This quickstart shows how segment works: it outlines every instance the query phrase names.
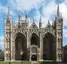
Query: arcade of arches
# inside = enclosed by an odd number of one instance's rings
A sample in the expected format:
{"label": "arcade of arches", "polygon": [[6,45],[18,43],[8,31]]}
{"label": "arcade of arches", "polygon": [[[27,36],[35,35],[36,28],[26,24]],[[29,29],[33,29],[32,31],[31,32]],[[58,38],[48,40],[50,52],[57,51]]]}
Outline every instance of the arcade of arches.
{"label": "arcade of arches", "polygon": [[[15,41],[15,60],[29,60],[30,56],[29,58],[30,54],[31,49],[29,52],[27,49],[27,38],[21,33],[17,33]],[[50,33],[46,33],[43,39],[43,60],[55,60],[56,58],[55,54],[56,56],[56,51],[55,47],[56,49],[55,42],[55,37]],[[34,33],[33,33],[30,40],[31,44],[29,45],[34,46],[32,45],[36,46],[32,48],[32,54],[31,52],[32,56],[31,54],[31,60],[33,61],[37,61],[37,57],[38,53],[37,51],[39,47],[40,49],[40,38]]]}

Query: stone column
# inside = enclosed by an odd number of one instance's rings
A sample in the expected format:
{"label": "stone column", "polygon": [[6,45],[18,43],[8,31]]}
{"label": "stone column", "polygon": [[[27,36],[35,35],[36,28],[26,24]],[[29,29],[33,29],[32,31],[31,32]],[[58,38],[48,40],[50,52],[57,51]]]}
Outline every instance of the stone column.
{"label": "stone column", "polygon": [[30,54],[29,61],[31,61],[31,47],[30,50]]}
{"label": "stone column", "polygon": [[30,62],[30,35],[27,31],[27,45],[28,55],[28,59]]}
{"label": "stone column", "polygon": [[11,38],[12,39],[11,42],[11,61],[15,61],[15,40]]}
{"label": "stone column", "polygon": [[62,45],[61,42],[62,44],[62,40],[60,41],[59,42],[60,37],[58,37],[58,32],[56,32],[56,60],[57,62],[61,62],[62,60]]}
{"label": "stone column", "polygon": [[28,31],[27,33],[27,48],[29,48],[30,44],[29,35]]}
{"label": "stone column", "polygon": [[40,60],[43,60],[43,40],[41,34],[40,35]]}
{"label": "stone column", "polygon": [[27,38],[26,36],[27,40],[27,47],[28,59],[30,62],[30,36],[28,32],[27,33]]}

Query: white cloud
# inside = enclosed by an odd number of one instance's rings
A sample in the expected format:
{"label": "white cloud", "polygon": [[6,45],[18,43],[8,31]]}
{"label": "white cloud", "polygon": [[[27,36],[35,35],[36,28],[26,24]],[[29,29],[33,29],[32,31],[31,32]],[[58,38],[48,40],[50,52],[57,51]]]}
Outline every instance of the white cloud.
{"label": "white cloud", "polygon": [[0,43],[0,49],[4,50],[4,41],[3,41],[1,42]]}
{"label": "white cloud", "polygon": [[39,11],[40,10],[36,10],[36,13],[34,17],[35,21],[38,27],[40,18],[41,15]]}
{"label": "white cloud", "polygon": [[[48,18],[43,16],[42,17],[42,27],[45,27],[48,23]],[[52,20],[49,20],[50,24],[52,24]]]}
{"label": "white cloud", "polygon": [[52,19],[50,19],[50,18],[52,14],[56,14],[57,5],[56,5],[54,1],[49,2],[51,3],[47,3],[49,4],[45,7],[43,7],[43,12],[42,10],[43,15],[42,17],[38,9],[37,11],[36,9],[36,14],[34,18],[36,19],[36,24],[38,25],[40,19],[40,15],[41,16],[42,26],[43,27],[45,27],[48,22],[49,19],[49,21],[52,25]]}
{"label": "white cloud", "polygon": [[49,18],[52,14],[56,14],[56,10],[57,6],[55,2],[53,1],[52,1],[45,6],[47,7],[43,7],[43,15]]}
{"label": "white cloud", "polygon": [[0,36],[0,42],[4,40],[4,36]]}
{"label": "white cloud", "polygon": [[[40,17],[41,16],[39,12],[38,8],[43,4],[45,3],[42,3],[47,1],[45,0],[14,0],[16,1],[12,0],[8,2],[10,3],[8,4],[10,4],[17,9],[22,11],[26,10],[29,11],[33,8],[37,9],[36,11],[37,13],[36,12],[35,19],[37,19],[37,21]],[[46,23],[48,22],[44,20],[48,19],[46,20],[53,20],[49,18],[52,17],[50,16],[56,14],[57,8],[57,3],[56,5],[55,0],[50,1],[46,6],[43,5],[43,9],[42,14],[43,12],[43,16],[45,19],[41,22],[45,21]],[[64,21],[64,26],[67,26],[67,22],[66,24],[67,20],[67,7],[65,3],[67,2],[66,0],[64,2],[60,4],[60,12],[62,12],[62,14]],[[13,11],[12,14],[14,14]],[[38,22],[39,21],[35,22],[38,23]],[[5,9],[5,10],[7,9],[3,8]],[[5,12],[4,10],[3,11]],[[38,11],[37,11],[37,10],[38,10]]]}
{"label": "white cloud", "polygon": [[[52,15],[56,15],[57,9],[57,5],[54,1],[50,1],[52,2],[48,3],[46,7],[43,7],[43,14],[46,18],[47,17],[48,20],[53,20],[51,19],[50,19]],[[60,4],[59,8],[63,18],[63,22],[64,24],[62,25],[67,26],[67,7],[65,3],[64,2]]]}
{"label": "white cloud", "polygon": [[[8,12],[8,7],[2,6],[0,3],[0,12],[3,13],[7,14]],[[16,14],[10,9],[10,14],[13,16]]]}
{"label": "white cloud", "polygon": [[[27,10],[28,11],[33,8],[34,8],[38,9],[41,4],[44,0],[14,0],[16,1],[12,0],[8,2],[10,3],[8,4],[10,4],[14,7],[18,10],[22,11],[23,10]],[[13,4],[14,5],[12,5],[12,4]]]}
{"label": "white cloud", "polygon": [[40,19],[40,15],[41,16],[42,22],[42,26],[45,27],[48,22],[49,19],[51,21],[49,21],[52,25],[52,19],[50,19],[51,15],[56,14],[57,8],[57,6],[55,2],[53,1],[52,1],[45,6],[47,7],[43,7],[43,12],[42,10],[43,15],[42,17],[38,9],[37,11],[36,9],[36,13],[35,18],[37,21],[36,22],[38,26],[38,24]]}
{"label": "white cloud", "polygon": [[39,21],[41,15],[39,11],[40,10],[37,10],[34,18],[35,19]]}
{"label": "white cloud", "polygon": [[0,36],[0,49],[4,49],[4,36]]}
{"label": "white cloud", "polygon": [[[64,47],[67,43],[67,29],[63,29],[63,45]],[[65,41],[65,39],[66,39],[66,40]]]}
{"label": "white cloud", "polygon": [[[55,2],[52,2],[48,4],[43,10],[43,12],[44,16],[46,16],[49,20],[51,16],[51,15],[55,14],[56,16],[57,8],[57,4],[56,6]],[[61,14],[62,14],[64,26],[67,26],[67,5],[66,7],[65,3],[61,3],[59,7]]]}
{"label": "white cloud", "polygon": [[[53,20],[49,18],[51,17],[51,15],[53,15],[56,14],[56,11],[57,11],[57,4],[55,3],[55,0],[50,1],[46,6],[44,6],[45,3],[44,2],[48,2],[46,0],[15,0],[15,1],[14,0],[11,0],[9,1],[9,4],[11,4],[11,6],[13,6],[13,8],[15,8],[17,10],[17,9],[21,11],[24,11],[24,10],[30,11],[33,8],[37,9],[36,11],[37,13],[36,13],[35,19],[39,19],[40,18],[40,14],[38,9],[42,5],[43,9],[42,13],[43,13],[43,17],[47,18],[48,20]],[[67,26],[67,23],[66,22],[67,22],[67,7],[65,3],[67,2],[67,0],[65,0],[64,2],[60,4],[60,12],[62,12],[62,15],[64,20],[64,26]],[[6,10],[4,7],[2,9],[5,9],[5,10],[2,11],[7,12],[5,11]],[[13,12],[10,13],[15,14]],[[49,1],[49,0],[48,1]],[[43,4],[43,5],[42,4]],[[37,10],[38,10],[38,11]],[[37,23],[38,23],[38,22]]]}
{"label": "white cloud", "polygon": [[66,37],[67,39],[67,29],[63,29],[63,37]]}
{"label": "white cloud", "polygon": [[16,0],[17,8],[20,10],[30,10],[32,8],[38,8],[38,5],[43,1],[41,0]]}
{"label": "white cloud", "polygon": [[60,12],[62,12],[63,20],[64,20],[63,23],[64,21],[64,26],[67,26],[67,6],[63,3],[61,4],[60,5]]}

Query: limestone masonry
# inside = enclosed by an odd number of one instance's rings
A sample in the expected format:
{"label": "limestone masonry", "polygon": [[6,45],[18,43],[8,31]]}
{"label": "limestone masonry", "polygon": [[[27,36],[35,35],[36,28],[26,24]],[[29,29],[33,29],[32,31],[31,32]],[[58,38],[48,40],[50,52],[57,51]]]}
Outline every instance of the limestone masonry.
{"label": "limestone masonry", "polygon": [[30,24],[28,18],[28,14],[26,14],[26,18],[27,19],[23,20],[21,14],[18,15],[18,23],[14,23],[11,17],[9,7],[8,10],[8,16],[7,20],[5,17],[4,20],[4,52],[5,50],[4,55],[5,62],[6,61],[34,61],[49,60],[62,61],[63,57],[62,53],[63,39],[63,19],[62,15],[59,11],[59,4],[57,8],[57,13],[54,21],[51,26],[50,22],[49,20],[47,24],[43,29],[42,24],[41,18],[40,16],[39,26],[39,28],[36,24],[34,19],[31,25],[28,24]]}

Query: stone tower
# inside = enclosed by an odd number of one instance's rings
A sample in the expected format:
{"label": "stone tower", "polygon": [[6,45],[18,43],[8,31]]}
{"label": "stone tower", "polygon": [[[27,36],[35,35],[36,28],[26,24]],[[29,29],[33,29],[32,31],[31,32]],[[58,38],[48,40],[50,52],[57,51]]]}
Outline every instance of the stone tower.
{"label": "stone tower", "polygon": [[63,38],[63,20],[62,16],[59,11],[59,5],[57,9],[57,13],[54,23],[51,25],[49,20],[47,24],[43,29],[42,25],[42,21],[40,17],[39,26],[39,27],[36,25],[35,20],[33,21],[31,25],[29,25],[28,14],[26,14],[25,20],[22,19],[22,15],[20,14],[19,13],[18,19],[18,23],[13,23],[11,17],[9,7],[8,10],[8,16],[7,20],[5,17],[4,22],[4,48],[5,52],[4,53],[4,57],[5,61],[17,61],[15,60],[20,61],[20,60],[23,61],[35,61],[33,60],[37,61],[44,60],[49,60],[62,61],[62,54]]}
{"label": "stone tower", "polygon": [[[8,6],[8,18],[6,18],[8,19],[4,18],[4,46],[5,44],[4,49],[5,47],[4,52],[5,50],[4,55],[4,59],[6,60],[10,60],[11,56],[11,33],[12,21],[10,13],[10,10]],[[7,52],[6,53],[6,51],[7,51]]]}
{"label": "stone tower", "polygon": [[62,57],[62,52],[63,40],[63,19],[62,15],[59,11],[59,4],[57,10],[57,15],[55,21],[56,19],[56,60],[59,61],[57,60],[61,61]]}

